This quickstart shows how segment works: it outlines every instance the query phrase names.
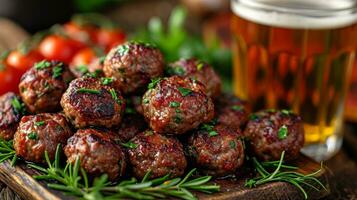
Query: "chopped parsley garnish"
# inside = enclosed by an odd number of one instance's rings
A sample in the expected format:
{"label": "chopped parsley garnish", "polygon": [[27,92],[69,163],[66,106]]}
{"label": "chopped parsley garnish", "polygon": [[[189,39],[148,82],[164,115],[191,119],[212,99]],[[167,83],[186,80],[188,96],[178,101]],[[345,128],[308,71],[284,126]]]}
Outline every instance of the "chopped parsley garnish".
{"label": "chopped parsley garnish", "polygon": [[105,60],[106,56],[103,56],[99,58],[99,62],[102,66],[103,65]]}
{"label": "chopped parsley garnish", "polygon": [[43,121],[39,121],[34,123],[36,125],[34,126],[40,127],[38,126],[42,126],[46,123]]}
{"label": "chopped parsley garnish", "polygon": [[57,78],[61,76],[63,71],[63,67],[62,69],[63,63],[61,63],[59,64],[52,69],[53,75],[52,74],[53,78]]}
{"label": "chopped parsley garnish", "polygon": [[128,114],[133,114],[137,112],[133,109],[134,108],[129,107],[126,107],[125,109],[125,113]]}
{"label": "chopped parsley garnish", "polygon": [[181,110],[177,108],[175,110],[176,113],[181,113]]}
{"label": "chopped parsley garnish", "polygon": [[16,97],[12,99],[11,104],[12,102],[12,107],[13,107],[16,113],[20,114],[24,114],[25,112],[25,108],[23,103],[21,103],[17,97]]}
{"label": "chopped parsley garnish", "polygon": [[197,65],[197,70],[199,71],[204,67],[204,63],[203,62],[199,62]]}
{"label": "chopped parsley garnish", "polygon": [[38,136],[36,132],[31,132],[27,134],[27,137],[32,140],[37,140],[38,138]]}
{"label": "chopped parsley garnish", "polygon": [[138,147],[138,144],[135,143],[131,141],[130,141],[126,143],[121,143],[121,145],[127,148],[134,149]]}
{"label": "chopped parsley garnish", "polygon": [[229,144],[232,149],[236,148],[237,145],[235,141],[233,140],[232,139],[229,143]]}
{"label": "chopped parsley garnish", "polygon": [[85,93],[92,94],[100,94],[102,93],[98,90],[92,89],[83,88],[79,88],[81,89],[77,89],[77,92]]}
{"label": "chopped parsley garnish", "polygon": [[150,84],[149,82],[148,89],[153,89],[161,80],[161,78],[154,78],[156,79],[152,79]]}
{"label": "chopped parsley garnish", "polygon": [[231,109],[235,111],[242,111],[243,110],[243,106],[239,105],[235,105],[231,106]]}
{"label": "chopped parsley garnish", "polygon": [[253,113],[251,115],[250,113],[249,119],[251,120],[255,120],[259,118],[257,114]]}
{"label": "chopped parsley garnish", "polygon": [[209,132],[209,135],[210,137],[218,135],[218,132],[212,130],[212,131]]}
{"label": "chopped parsley garnish", "polygon": [[112,83],[113,82],[113,78],[104,77],[106,78],[101,78],[102,84],[104,85],[108,85]]}
{"label": "chopped parsley garnish", "polygon": [[110,89],[110,94],[111,94],[113,99],[120,105],[122,104],[122,102],[118,97],[115,90],[114,89]]}
{"label": "chopped parsley garnish", "polygon": [[176,75],[183,76],[186,72],[184,68],[180,66],[176,66],[172,67],[168,67],[167,69],[167,73],[171,75]]}
{"label": "chopped parsley garnish", "polygon": [[170,102],[169,106],[175,108],[180,106],[180,103],[178,102]]}
{"label": "chopped parsley garnish", "polygon": [[266,112],[272,113],[276,112],[276,109],[267,109]]}
{"label": "chopped parsley garnish", "polygon": [[152,130],[147,131],[145,132],[145,136],[149,136],[154,134]]}
{"label": "chopped parsley garnish", "polygon": [[280,111],[282,112],[281,113],[285,115],[288,115],[292,113],[292,112],[293,111],[284,109]]}
{"label": "chopped parsley garnish", "polygon": [[178,87],[178,89],[182,96],[184,96],[184,97],[192,93],[192,90],[191,90],[187,88],[182,87]]}
{"label": "chopped parsley garnish", "polygon": [[174,120],[175,123],[181,123],[182,121],[182,120],[181,116],[177,115],[175,115]]}
{"label": "chopped parsley garnish", "polygon": [[281,140],[286,138],[288,134],[288,130],[286,125],[284,125],[280,127],[278,131],[278,138]]}
{"label": "chopped parsley garnish", "polygon": [[35,64],[35,69],[37,70],[41,70],[47,68],[51,66],[51,63],[48,61],[44,60]]}
{"label": "chopped parsley garnish", "polygon": [[146,104],[150,103],[149,102],[149,100],[145,98],[144,100],[143,98],[143,103]]}
{"label": "chopped parsley garnish", "polygon": [[88,72],[88,69],[86,65],[81,65],[76,67],[76,71],[80,72],[80,73],[84,74]]}
{"label": "chopped parsley garnish", "polygon": [[117,48],[117,52],[120,53],[118,54],[122,56],[129,52],[129,46],[125,44],[126,45],[121,45]]}

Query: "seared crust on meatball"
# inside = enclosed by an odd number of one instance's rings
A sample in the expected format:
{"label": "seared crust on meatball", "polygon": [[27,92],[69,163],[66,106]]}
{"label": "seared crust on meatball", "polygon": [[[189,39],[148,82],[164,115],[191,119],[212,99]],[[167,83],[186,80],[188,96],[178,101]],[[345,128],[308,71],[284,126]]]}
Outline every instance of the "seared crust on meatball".
{"label": "seared crust on meatball", "polygon": [[245,137],[248,139],[248,143],[255,156],[256,156],[262,160],[279,160],[282,152],[285,151],[285,159],[290,160],[295,159],[299,154],[300,150],[303,146],[304,142],[304,130],[302,121],[300,117],[290,111],[284,110],[279,111],[271,110],[265,110],[252,114],[244,132]]}
{"label": "seared crust on meatball", "polygon": [[199,82],[188,78],[184,78],[177,76],[172,76],[174,77],[165,78],[157,82],[156,86],[154,88],[154,83],[151,83],[152,88],[145,93],[143,97],[142,104],[144,115],[150,126],[153,130],[159,133],[174,134],[182,134],[199,126],[199,124],[210,121],[214,115],[214,106],[210,97],[206,95],[204,86]]}
{"label": "seared crust on meatball", "polygon": [[14,138],[13,137],[16,131],[19,122],[21,118],[23,113],[23,109],[21,99],[16,95],[12,92],[8,92],[0,97],[0,139],[6,140],[10,140]]}
{"label": "seared crust on meatball", "polygon": [[119,91],[114,89],[110,84],[105,84],[104,80],[90,77],[81,77],[83,78],[78,78],[72,81],[69,87],[62,97],[61,102],[65,115],[70,119],[73,125],[77,128],[82,128],[92,126],[96,126],[110,128],[114,126],[118,126],[121,121],[125,107],[125,102]]}
{"label": "seared crust on meatball", "polygon": [[29,70],[22,76],[19,86],[20,95],[27,108],[29,112],[33,113],[54,112],[59,111],[60,107],[60,100],[62,95],[67,88],[69,83],[73,78],[73,74],[69,71],[68,66],[61,62],[53,61],[42,61],[37,63]]}
{"label": "seared crust on meatball", "polygon": [[140,134],[136,136],[130,141],[133,145],[128,151],[130,162],[133,168],[134,176],[138,178],[143,178],[148,171],[152,172],[150,178],[162,177],[168,174],[172,177],[177,177],[183,175],[185,169],[187,164],[182,145],[177,139],[159,134],[149,130]]}
{"label": "seared crust on meatball", "polygon": [[134,42],[130,42],[118,46],[112,49],[106,57],[103,70],[106,77],[113,77],[115,80],[115,82],[121,90],[125,93],[132,93],[145,88],[152,78],[156,78],[162,76],[164,67],[164,63],[163,56],[159,49],[153,47],[147,44]]}
{"label": "seared crust on meatball", "polygon": [[131,113],[129,114],[125,114],[123,118],[122,122],[117,132],[119,137],[121,141],[126,142],[128,141],[138,134],[146,130],[147,126],[147,125],[143,116],[136,113]]}
{"label": "seared crust on meatball", "polygon": [[81,129],[76,132],[73,136],[69,138],[67,144],[64,149],[65,155],[68,157],[67,162],[74,163],[78,157],[80,160],[80,164],[86,172],[90,174],[95,176],[99,176],[105,173],[107,174],[110,180],[115,180],[120,177],[124,175],[126,167],[126,162],[125,155],[123,151],[120,146],[115,143],[113,139],[115,137],[112,132],[94,129]]}
{"label": "seared crust on meatball", "polygon": [[223,125],[215,125],[217,126],[202,129],[194,132],[189,139],[188,145],[186,149],[190,157],[193,161],[196,166],[204,173],[210,175],[218,176],[222,176],[230,174],[234,174],[237,169],[243,165],[244,159],[244,150],[240,132],[236,130]]}
{"label": "seared crust on meatball", "polygon": [[192,58],[190,59],[181,59],[173,63],[169,64],[169,65],[166,70],[169,75],[176,75],[184,77],[189,77],[198,81],[205,85],[207,91],[207,95],[213,98],[215,98],[219,96],[221,92],[221,81],[219,77],[208,63]]}
{"label": "seared crust on meatball", "polygon": [[50,159],[54,159],[56,149],[58,144],[66,144],[67,140],[72,134],[72,132],[67,121],[63,114],[56,114],[42,113],[35,115],[22,117],[18,128],[14,136],[14,147],[17,156],[21,157],[27,161],[30,161],[38,163],[45,162],[44,157],[45,151],[47,151]]}
{"label": "seared crust on meatball", "polygon": [[217,98],[215,102],[215,116],[217,119],[218,124],[222,124],[232,128],[238,129],[242,129],[246,124],[248,120],[248,111],[246,103],[237,97],[233,95],[228,94],[224,94]]}

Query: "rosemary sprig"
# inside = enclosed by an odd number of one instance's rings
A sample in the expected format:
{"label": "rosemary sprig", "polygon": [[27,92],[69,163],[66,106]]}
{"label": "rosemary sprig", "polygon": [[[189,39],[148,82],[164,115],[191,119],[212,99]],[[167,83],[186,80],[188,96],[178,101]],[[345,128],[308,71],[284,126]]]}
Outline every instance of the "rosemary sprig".
{"label": "rosemary sprig", "polygon": [[[255,158],[252,159],[256,170],[259,174],[258,177],[246,180],[245,186],[250,188],[258,186],[264,184],[272,182],[286,182],[291,184],[297,187],[303,194],[306,200],[308,196],[305,190],[302,186],[310,187],[317,191],[321,190],[317,187],[320,187],[326,190],[326,188],[315,176],[321,172],[322,168],[322,163],[320,169],[315,172],[305,175],[301,173],[294,171],[287,171],[290,170],[295,170],[299,168],[292,166],[288,165],[284,165],[283,162],[285,153],[283,150],[281,157],[279,161],[263,162],[261,163]],[[275,168],[275,171],[270,172],[272,168]]]}
{"label": "rosemary sprig", "polygon": [[13,147],[13,142],[12,140],[8,141],[6,141],[2,139],[0,139],[0,163],[1,163],[7,160],[11,160],[11,165],[14,166],[17,160],[17,156],[15,151]]}
{"label": "rosemary sprig", "polygon": [[35,179],[50,182],[46,185],[53,189],[63,191],[69,194],[88,200],[115,199],[121,198],[128,199],[156,199],[158,198],[165,199],[169,197],[174,197],[189,200],[193,200],[198,199],[190,191],[196,191],[206,193],[211,193],[219,191],[220,187],[219,185],[211,184],[206,183],[211,180],[211,176],[205,176],[193,179],[191,178],[196,169],[191,170],[183,179],[179,178],[175,178],[171,179],[169,174],[163,177],[151,180],[150,179],[150,172],[147,173],[144,178],[140,181],[134,178],[122,181],[115,185],[108,181],[107,175],[103,175],[100,177],[95,179],[93,183],[89,185],[88,177],[84,170],[80,166],[80,160],[77,158],[74,165],[67,163],[64,168],[60,168],[60,153],[61,148],[58,144],[56,151],[54,162],[51,162],[47,152],[45,154],[45,159],[47,164],[47,168],[34,164],[29,164],[28,166],[37,170],[42,174],[34,176]]}

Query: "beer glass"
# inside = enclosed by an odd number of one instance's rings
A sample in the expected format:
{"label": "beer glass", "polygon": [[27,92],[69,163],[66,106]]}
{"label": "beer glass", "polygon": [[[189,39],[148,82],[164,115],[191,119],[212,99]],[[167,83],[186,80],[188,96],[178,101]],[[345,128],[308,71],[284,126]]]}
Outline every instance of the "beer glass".
{"label": "beer glass", "polygon": [[332,156],[340,149],[342,142],[342,133],[344,102],[355,57],[357,44],[357,2],[353,0],[231,0],[231,8],[233,12],[231,25],[233,36],[234,90],[235,94],[251,103],[254,111],[265,108],[279,108],[290,109],[301,115],[304,121],[306,143],[303,149],[303,153],[317,160],[325,160]]}

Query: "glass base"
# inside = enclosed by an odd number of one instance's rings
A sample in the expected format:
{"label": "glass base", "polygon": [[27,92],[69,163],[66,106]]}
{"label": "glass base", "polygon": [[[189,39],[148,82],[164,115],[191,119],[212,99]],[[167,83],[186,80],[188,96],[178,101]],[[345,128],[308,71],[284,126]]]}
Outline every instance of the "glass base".
{"label": "glass base", "polygon": [[318,162],[326,160],[330,158],[336,154],[340,149],[341,148],[343,139],[341,135],[333,135],[329,137],[328,137],[325,143],[311,144],[309,144],[305,145],[301,151],[303,154],[313,159]]}

